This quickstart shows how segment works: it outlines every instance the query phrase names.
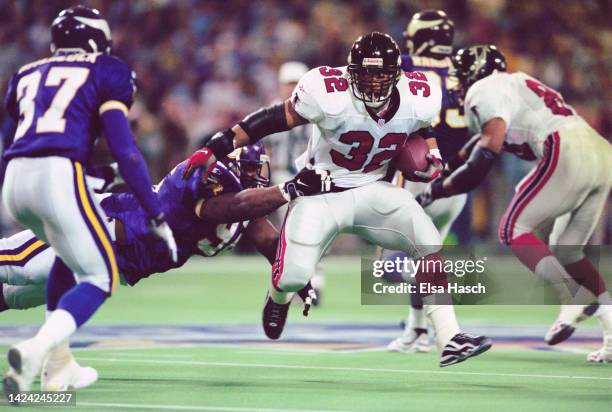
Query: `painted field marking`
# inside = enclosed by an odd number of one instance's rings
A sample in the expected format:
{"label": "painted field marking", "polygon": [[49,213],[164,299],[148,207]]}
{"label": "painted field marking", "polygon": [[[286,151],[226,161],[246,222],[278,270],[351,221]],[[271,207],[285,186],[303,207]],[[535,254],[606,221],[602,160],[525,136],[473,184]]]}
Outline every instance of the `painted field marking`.
{"label": "painted field marking", "polygon": [[[165,359],[163,358],[170,359],[193,359],[193,356],[189,354],[155,354],[155,358]],[[130,353],[128,356],[138,358],[144,358],[148,359],[152,356],[150,354],[142,353]],[[114,349],[114,351],[107,354],[109,356],[124,356],[125,353],[118,352]]]}
{"label": "painted field marking", "polygon": [[392,373],[425,374],[436,374],[457,375],[511,377],[522,378],[549,379],[562,379],[595,380],[612,381],[612,377],[579,376],[563,375],[527,374],[503,373],[455,371],[445,371],[402,369],[379,368],[341,367],[299,365],[267,364],[220,362],[168,360],[142,359],[116,358],[79,357],[79,360],[106,362],[126,362],[130,363],[187,365],[194,366],[214,366],[227,367],[250,368],[265,368],[288,369],[313,370],[342,371]]}
{"label": "painted field marking", "polygon": [[191,406],[185,405],[159,404],[142,404],[120,403],[79,402],[77,402],[77,406],[83,406],[109,408],[122,409],[143,409],[166,410],[189,411],[199,411],[252,412],[353,412],[353,411],[310,409],[280,409],[262,408],[219,406],[215,406],[195,405]]}

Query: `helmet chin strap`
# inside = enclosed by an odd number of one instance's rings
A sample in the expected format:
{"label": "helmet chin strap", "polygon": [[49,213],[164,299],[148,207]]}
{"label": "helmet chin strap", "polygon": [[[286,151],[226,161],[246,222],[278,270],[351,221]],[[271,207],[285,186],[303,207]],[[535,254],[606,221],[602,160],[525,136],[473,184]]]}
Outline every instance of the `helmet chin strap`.
{"label": "helmet chin strap", "polygon": [[378,113],[382,112],[388,108],[391,99],[387,99],[386,101],[380,102],[372,103],[374,102],[365,102],[364,100],[364,104],[369,108],[373,110],[377,113]]}

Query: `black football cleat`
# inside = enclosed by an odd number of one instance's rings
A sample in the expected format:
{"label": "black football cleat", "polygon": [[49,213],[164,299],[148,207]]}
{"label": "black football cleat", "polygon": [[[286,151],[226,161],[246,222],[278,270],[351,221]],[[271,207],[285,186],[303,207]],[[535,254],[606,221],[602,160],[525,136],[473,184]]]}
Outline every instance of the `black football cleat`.
{"label": "black football cleat", "polygon": [[484,336],[476,336],[463,333],[458,333],[448,342],[444,348],[440,357],[440,367],[444,367],[459,363],[471,357],[476,356],[490,349],[492,345],[491,339]]}
{"label": "black football cleat", "polygon": [[262,322],[264,331],[267,337],[274,340],[279,339],[283,331],[287,316],[290,303],[282,304],[275,303],[269,295],[266,296],[266,301],[263,309]]}

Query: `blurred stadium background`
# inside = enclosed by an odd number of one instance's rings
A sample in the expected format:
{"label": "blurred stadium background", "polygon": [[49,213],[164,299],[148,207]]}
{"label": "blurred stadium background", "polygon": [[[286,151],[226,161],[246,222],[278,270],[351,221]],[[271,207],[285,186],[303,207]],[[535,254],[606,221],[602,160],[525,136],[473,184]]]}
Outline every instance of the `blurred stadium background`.
{"label": "blurred stadium background", "polygon": [[[508,0],[384,1],[232,0],[221,1],[161,0],[87,1],[83,4],[100,9],[112,26],[114,51],[134,67],[139,81],[138,102],[131,111],[137,136],[154,180],[161,178],[177,163],[186,157],[202,137],[228,126],[253,110],[276,99],[283,93],[278,82],[278,69],[286,61],[302,61],[309,67],[344,65],[351,44],[361,34],[374,30],[389,32],[403,48],[401,34],[412,14],[424,8],[443,8],[456,25],[456,47],[480,43],[495,43],[505,54],[511,71],[522,70],[534,76],[560,92],[597,131],[610,140],[612,133],[612,4],[607,0],[513,1]],[[3,93],[11,73],[23,64],[49,54],[49,24],[58,11],[76,3],[71,1],[41,0],[0,0],[0,86]],[[495,241],[496,225],[514,185],[530,166],[511,156],[505,156],[493,178],[473,195],[471,204],[456,225],[453,235],[461,241]],[[612,243],[612,220],[607,213],[595,237],[595,243]],[[4,141],[11,132],[2,111],[0,133]]]}
{"label": "blurred stadium background", "polygon": [[[324,264],[327,280],[323,304],[305,320],[295,308],[289,318],[286,337],[279,343],[267,343],[259,326],[264,291],[268,283],[269,267],[263,258],[228,255],[213,259],[193,259],[187,267],[145,280],[134,289],[122,288],[75,339],[78,361],[99,368],[102,381],[79,394],[83,410],[221,410],[242,411],[283,410],[473,410],[478,407],[499,410],[608,410],[612,402],[609,367],[585,364],[585,353],[598,347],[600,335],[593,320],[580,328],[575,339],[550,352],[541,339],[557,312],[555,306],[517,306],[457,307],[459,319],[468,331],[489,333],[497,344],[488,355],[441,372],[433,354],[417,356],[384,353],[381,348],[402,331],[397,325],[406,312],[405,306],[360,306],[358,254],[363,246],[353,238],[341,238]],[[167,0],[83,1],[85,5],[98,8],[108,20],[113,33],[114,52],[133,65],[139,80],[138,99],[131,112],[134,129],[154,180],[159,179],[194,149],[203,137],[233,123],[249,112],[276,99],[284,93],[278,81],[278,70],[286,61],[301,61],[310,67],[344,65],[350,45],[360,34],[373,30],[390,32],[403,49],[401,34],[413,13],[424,8],[443,8],[456,25],[456,47],[477,43],[496,43],[506,55],[510,70],[524,70],[556,89],[606,138],[612,138],[612,5],[606,0],[513,1],[509,0],[383,1],[233,0],[217,1]],[[10,74],[25,63],[49,54],[49,24],[60,9],[76,4],[71,1],[36,0],[22,1],[0,0],[0,90],[4,93]],[[448,240],[452,243],[486,243],[497,249],[496,226],[515,185],[531,165],[506,155],[491,178],[475,192]],[[0,314],[0,353],[19,338],[31,335],[44,316],[43,309]],[[612,244],[612,216],[607,210],[592,243]],[[0,131],[3,143],[12,133],[11,126],[1,108]],[[0,210],[2,236],[11,235],[17,229]],[[509,258],[501,269],[511,276],[526,270]],[[602,265],[609,278],[612,269],[609,258]],[[280,161],[274,173],[281,174],[285,166]],[[106,158],[103,146],[98,153],[100,162]],[[277,146],[270,147],[274,166]]]}

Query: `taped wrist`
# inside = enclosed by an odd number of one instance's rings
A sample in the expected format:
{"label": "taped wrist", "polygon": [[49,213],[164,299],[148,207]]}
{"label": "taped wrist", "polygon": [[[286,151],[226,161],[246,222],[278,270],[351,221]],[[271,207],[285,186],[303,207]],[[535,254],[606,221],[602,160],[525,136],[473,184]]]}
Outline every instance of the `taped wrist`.
{"label": "taped wrist", "polygon": [[477,143],[474,147],[470,156],[465,164],[459,168],[450,176],[453,188],[455,193],[463,193],[468,192],[476,188],[489,172],[498,156],[497,154]]}
{"label": "taped wrist", "polygon": [[275,133],[289,130],[285,113],[284,103],[281,103],[262,108],[250,114],[237,124],[246,132],[249,137],[250,144],[254,144],[266,136]]}
{"label": "taped wrist", "polygon": [[433,149],[430,149],[429,152],[430,155],[438,159],[442,160],[442,156],[440,150],[437,148]]}
{"label": "taped wrist", "polygon": [[206,143],[206,147],[208,147],[213,153],[216,159],[222,159],[234,150],[234,142],[235,133],[229,128],[217,133]]}

